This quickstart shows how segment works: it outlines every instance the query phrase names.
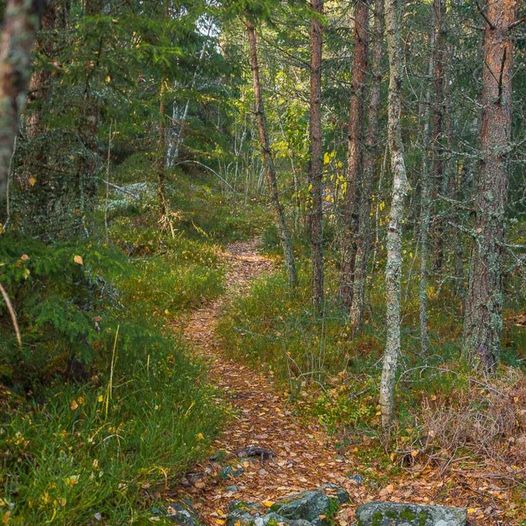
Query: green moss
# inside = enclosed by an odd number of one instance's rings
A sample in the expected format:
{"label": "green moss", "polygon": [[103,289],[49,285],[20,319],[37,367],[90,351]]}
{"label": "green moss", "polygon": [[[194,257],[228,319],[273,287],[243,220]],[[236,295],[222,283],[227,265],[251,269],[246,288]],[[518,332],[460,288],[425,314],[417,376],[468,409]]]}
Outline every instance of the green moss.
{"label": "green moss", "polygon": [[382,512],[381,511],[377,511],[373,514],[372,518],[372,522],[371,526],[382,526],[383,519],[384,517]]}

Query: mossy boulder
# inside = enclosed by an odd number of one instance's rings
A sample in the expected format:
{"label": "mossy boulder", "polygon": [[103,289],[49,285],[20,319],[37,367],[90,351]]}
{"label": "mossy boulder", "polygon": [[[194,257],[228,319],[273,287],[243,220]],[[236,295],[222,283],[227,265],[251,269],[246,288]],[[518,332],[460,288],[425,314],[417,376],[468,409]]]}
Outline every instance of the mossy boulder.
{"label": "mossy boulder", "polygon": [[384,502],[374,502],[360,506],[356,512],[357,526],[466,526],[467,522],[467,513],[466,509],[453,507]]}
{"label": "mossy boulder", "polygon": [[314,525],[326,524],[327,520],[334,516],[340,505],[340,501],[337,496],[328,495],[324,490],[315,490],[313,491],[307,491],[292,495],[276,503],[272,508],[273,511],[286,519],[295,520],[304,520]]}
{"label": "mossy boulder", "polygon": [[237,501],[231,502],[227,519],[227,526],[276,526],[280,525],[291,526],[324,526],[330,524],[341,504],[349,500],[348,494],[343,489],[333,485],[328,485],[316,490],[303,492],[291,495],[275,503],[270,510],[261,507],[256,504]]}

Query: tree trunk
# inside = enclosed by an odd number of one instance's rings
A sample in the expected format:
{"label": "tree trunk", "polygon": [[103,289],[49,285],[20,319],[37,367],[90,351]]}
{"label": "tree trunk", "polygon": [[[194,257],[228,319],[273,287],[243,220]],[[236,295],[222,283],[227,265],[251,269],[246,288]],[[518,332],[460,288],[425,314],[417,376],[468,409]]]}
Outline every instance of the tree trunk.
{"label": "tree trunk", "polygon": [[401,92],[402,74],[401,43],[399,23],[398,0],[385,0],[385,14],[390,73],[388,107],[388,137],[391,159],[391,167],[393,178],[392,198],[387,238],[386,289],[386,322],[387,334],[380,388],[380,402],[382,417],[382,426],[385,434],[388,438],[393,418],[394,390],[400,350],[400,326],[401,320],[400,309],[402,259],[402,223],[404,212],[404,204],[407,191],[407,180],[401,126]]}
{"label": "tree trunk", "polygon": [[0,200],[5,197],[9,168],[14,146],[14,142],[19,130],[19,119],[22,109],[22,102],[26,96],[31,72],[31,56],[39,25],[40,14],[46,4],[43,0],[7,0],[0,44]]}
{"label": "tree trunk", "polygon": [[[421,190],[420,229],[420,252],[419,297],[420,342],[422,355],[427,355],[429,348],[428,315],[428,272],[429,238],[432,206],[431,191],[433,183],[429,166],[429,160],[433,158],[435,147],[432,143],[431,112],[431,104],[432,86],[436,87],[436,82],[428,84],[426,92],[424,113],[423,148],[423,156],[420,182]],[[430,33],[430,52],[428,74],[430,80],[437,70],[435,66],[437,37],[439,23],[435,6],[432,7],[432,25]],[[434,0],[439,4],[441,0]]]}
{"label": "tree trunk", "polygon": [[357,333],[362,328],[365,302],[365,289],[367,264],[369,259],[371,228],[371,220],[370,216],[372,192],[375,169],[376,158],[378,154],[378,118],[381,94],[382,68],[383,8],[383,0],[375,0],[374,7],[375,16],[373,33],[374,38],[371,50],[371,59],[370,98],[368,110],[368,121],[366,139],[366,148],[364,154],[363,180],[360,203],[358,231],[356,242],[356,253],[354,267],[354,279],[350,317],[350,321],[353,334]]}
{"label": "tree trunk", "polygon": [[343,304],[347,309],[351,308],[354,274],[354,265],[356,250],[355,238],[357,233],[358,223],[358,205],[359,201],[358,192],[362,178],[363,162],[363,153],[362,149],[364,125],[366,80],[368,61],[368,34],[369,12],[369,0],[358,0],[355,9],[355,21],[354,26],[355,44],[353,60],[348,143],[348,161],[345,200],[343,215],[343,228],[341,250],[340,298]]}
{"label": "tree trunk", "polygon": [[[433,0],[433,30],[434,34],[433,59],[433,76],[434,96],[431,144],[431,153],[432,157],[431,168],[431,177],[433,197],[433,202],[437,200],[437,195],[447,185],[445,168],[444,145],[444,140],[446,104],[445,92],[446,70],[446,40],[444,19],[445,9],[445,0]],[[442,268],[443,260],[443,219],[438,215],[434,216],[434,266],[437,271]]]}
{"label": "tree trunk", "polygon": [[511,139],[512,111],[512,83],[513,43],[510,33],[510,27],[516,19],[518,2],[514,0],[503,0],[498,2],[489,2],[485,14],[483,78],[482,95],[482,119],[480,131],[482,158],[476,190],[475,204],[476,224],[468,293],[466,298],[463,342],[465,353],[477,367],[491,372],[495,367],[499,356],[502,325],[502,312],[503,304],[501,263],[502,247],[505,239],[504,218],[508,185],[508,151]]}
{"label": "tree trunk", "polygon": [[255,104],[255,113],[258,129],[260,146],[262,154],[265,174],[269,187],[271,200],[276,218],[276,224],[281,242],[284,255],[284,259],[289,279],[289,284],[294,287],[297,283],[297,276],[291,238],[286,219],[285,211],[280,200],[276,173],[268,136],[264,104],[261,87],[257,50],[257,38],[254,24],[248,18],[245,22],[249,47],[249,54],[252,76]]}
{"label": "tree trunk", "polygon": [[309,179],[312,201],[309,208],[309,222],[311,243],[313,274],[313,302],[317,313],[321,313],[323,308],[324,294],[324,273],[322,221],[323,217],[322,200],[323,191],[322,140],[321,111],[321,77],[322,55],[322,24],[320,18],[323,12],[323,0],[311,0],[311,8],[313,12],[313,17],[311,21],[310,38],[311,53],[310,72],[310,124],[309,128],[310,148]]}
{"label": "tree trunk", "polygon": [[166,128],[165,103],[166,80],[164,78],[161,82],[159,93],[159,120],[157,162],[157,192],[160,216],[163,220],[167,219],[168,207],[166,193],[166,176],[165,157],[167,138]]}
{"label": "tree trunk", "polygon": [[[31,112],[25,123],[25,133],[28,139],[33,139],[41,135],[44,131],[42,122],[43,110],[43,106],[48,99],[50,93],[51,71],[47,68],[40,68],[32,73],[29,87],[28,100],[28,104],[36,103],[36,108]],[[57,0],[49,2],[43,14],[41,22],[41,29],[37,36],[36,47],[39,53],[43,54],[49,59],[54,58],[56,45],[54,41],[54,36],[53,32],[57,26],[58,18],[63,19]]]}

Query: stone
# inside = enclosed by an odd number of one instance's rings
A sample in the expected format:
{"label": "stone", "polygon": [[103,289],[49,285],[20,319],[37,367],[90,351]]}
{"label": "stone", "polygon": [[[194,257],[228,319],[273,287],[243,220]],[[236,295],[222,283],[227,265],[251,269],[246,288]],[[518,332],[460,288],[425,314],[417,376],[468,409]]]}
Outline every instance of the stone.
{"label": "stone", "polygon": [[225,480],[231,477],[237,477],[243,474],[244,472],[244,468],[242,467],[235,468],[231,466],[227,466],[223,468],[222,468],[219,473],[218,475],[221,479]]}
{"label": "stone", "polygon": [[238,501],[230,503],[226,526],[324,526],[330,524],[340,505],[349,500],[349,496],[344,489],[334,484],[327,484],[316,490],[303,492],[291,495],[276,502],[269,510],[257,504]]}
{"label": "stone", "polygon": [[331,496],[335,496],[338,500],[340,505],[341,504],[349,503],[350,499],[349,493],[345,489],[338,485],[333,483],[326,483],[319,488],[324,490]]}
{"label": "stone", "polygon": [[364,482],[364,478],[363,476],[359,474],[350,473],[346,476],[357,485],[362,485]]}
{"label": "stone", "polygon": [[201,526],[201,523],[196,513],[193,508],[189,505],[184,505],[180,503],[173,503],[168,506],[167,511],[167,517],[176,524],[180,526]]}
{"label": "stone", "polygon": [[263,508],[256,504],[235,500],[230,503],[226,522],[226,526],[251,526],[255,524],[256,519],[261,518],[262,513],[264,513]]}
{"label": "stone", "polygon": [[374,502],[360,506],[356,512],[357,526],[467,526],[467,510],[463,508],[429,505],[421,505],[406,503]]}
{"label": "stone", "polygon": [[307,521],[315,526],[327,523],[327,520],[334,516],[339,507],[340,503],[337,497],[328,496],[323,490],[313,490],[292,495],[274,504],[271,509],[286,519]]}
{"label": "stone", "polygon": [[262,447],[252,445],[242,449],[237,453],[240,458],[258,458],[261,460],[267,460],[272,458],[275,456],[273,451]]}

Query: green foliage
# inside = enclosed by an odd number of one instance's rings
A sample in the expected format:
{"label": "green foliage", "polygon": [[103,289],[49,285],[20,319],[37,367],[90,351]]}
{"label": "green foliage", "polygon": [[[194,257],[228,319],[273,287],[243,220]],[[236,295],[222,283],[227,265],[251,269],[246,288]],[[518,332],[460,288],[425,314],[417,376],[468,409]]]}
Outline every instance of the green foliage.
{"label": "green foliage", "polygon": [[[0,333],[5,343],[0,361],[0,376],[5,389],[0,392],[0,404],[4,409],[0,427],[0,450],[4,460],[0,473],[0,482],[4,489],[0,512],[10,517],[10,524],[42,524],[49,521],[64,524],[89,524],[98,513],[107,523],[142,523],[152,516],[147,504],[156,501],[163,487],[206,453],[223,416],[213,400],[213,392],[205,384],[201,366],[189,360],[184,344],[164,329],[165,322],[183,309],[217,295],[222,289],[222,271],[215,246],[180,236],[176,239],[156,237],[157,244],[137,258],[126,258],[121,252],[91,243],[48,245],[25,238],[9,237],[0,237],[0,278],[17,312],[24,345],[19,349],[5,305],[1,304]],[[120,224],[122,237],[133,237]]]}

